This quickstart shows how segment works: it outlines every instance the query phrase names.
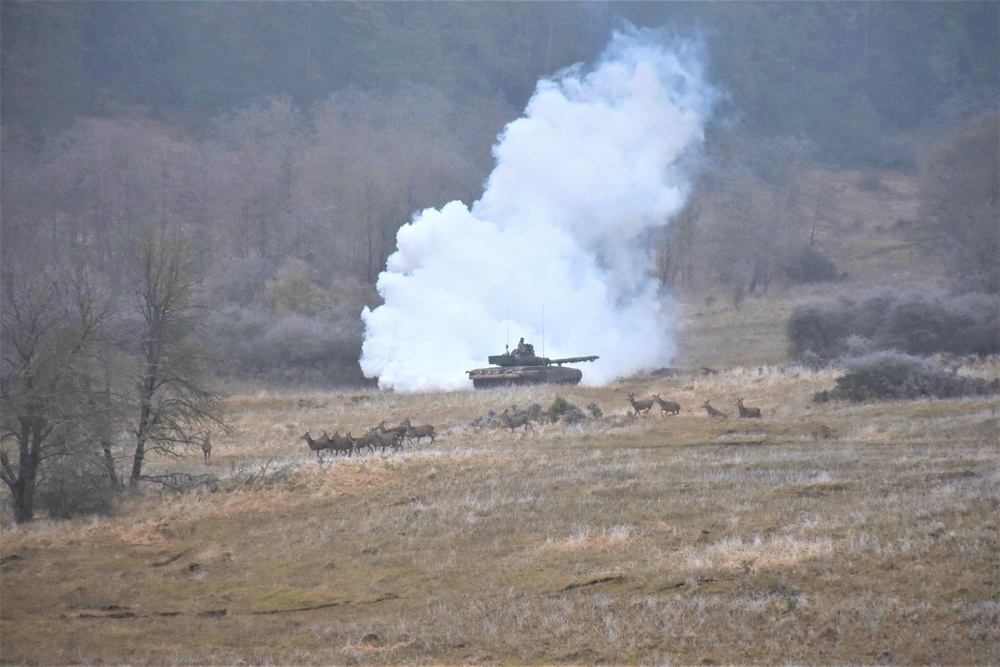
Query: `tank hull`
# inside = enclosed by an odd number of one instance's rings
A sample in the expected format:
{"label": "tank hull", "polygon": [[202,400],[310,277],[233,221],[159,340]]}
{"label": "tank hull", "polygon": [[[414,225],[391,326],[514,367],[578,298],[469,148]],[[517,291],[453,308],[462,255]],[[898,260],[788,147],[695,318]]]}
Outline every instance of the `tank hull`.
{"label": "tank hull", "polygon": [[478,389],[496,387],[516,385],[551,384],[578,385],[582,378],[582,371],[574,368],[559,366],[510,366],[506,367],[494,367],[475,369],[468,372],[469,377],[473,382],[473,386]]}

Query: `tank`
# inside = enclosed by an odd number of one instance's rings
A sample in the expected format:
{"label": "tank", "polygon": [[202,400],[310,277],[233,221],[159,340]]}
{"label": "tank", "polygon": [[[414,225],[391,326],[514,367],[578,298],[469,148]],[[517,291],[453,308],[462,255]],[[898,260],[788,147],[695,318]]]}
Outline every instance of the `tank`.
{"label": "tank", "polygon": [[515,351],[508,351],[503,354],[488,356],[488,362],[493,366],[466,371],[475,388],[486,388],[511,385],[544,384],[557,384],[576,385],[582,380],[582,373],[579,369],[563,366],[563,364],[593,361],[599,359],[597,355],[552,359],[536,356],[532,345],[523,343],[523,337]]}

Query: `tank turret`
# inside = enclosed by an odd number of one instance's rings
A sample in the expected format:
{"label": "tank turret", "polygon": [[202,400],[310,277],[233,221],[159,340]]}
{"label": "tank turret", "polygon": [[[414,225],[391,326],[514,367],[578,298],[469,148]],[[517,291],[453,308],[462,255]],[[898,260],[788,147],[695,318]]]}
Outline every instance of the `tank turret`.
{"label": "tank turret", "polygon": [[535,355],[533,345],[524,343],[523,337],[516,349],[499,355],[488,355],[488,362],[493,366],[466,371],[475,388],[486,388],[498,386],[547,383],[576,385],[582,380],[582,373],[579,369],[563,366],[563,364],[593,361],[599,359],[598,355],[583,356],[552,359]]}

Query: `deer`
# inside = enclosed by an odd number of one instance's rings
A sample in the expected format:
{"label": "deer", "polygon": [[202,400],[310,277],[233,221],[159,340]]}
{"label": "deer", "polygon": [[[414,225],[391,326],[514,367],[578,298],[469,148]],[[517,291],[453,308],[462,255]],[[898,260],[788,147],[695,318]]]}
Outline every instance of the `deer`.
{"label": "deer", "polygon": [[664,400],[658,395],[652,395],[653,399],[660,405],[661,415],[671,414],[678,415],[682,407],[678,403]]}
{"label": "deer", "polygon": [[739,418],[752,418],[759,419],[762,417],[760,408],[754,407],[745,407],[742,398],[739,398],[735,404],[739,411]]}
{"label": "deer", "polygon": [[363,437],[357,440],[359,445],[367,446],[372,453],[375,453],[376,447],[384,453],[388,448],[401,449],[401,442],[402,436],[391,432],[387,433],[382,433],[377,426],[368,430]]}
{"label": "deer", "polygon": [[345,435],[340,435],[339,430],[331,437],[324,433],[324,437],[330,442],[330,449],[336,453],[344,453],[351,457],[356,451],[360,454],[355,441],[349,434]]}
{"label": "deer", "polygon": [[359,438],[352,435],[350,431],[347,431],[346,437],[352,440],[355,444],[355,448],[359,455],[362,447],[367,447],[371,454],[375,454],[374,441],[374,435],[371,431],[367,433]]}
{"label": "deer", "polygon": [[383,433],[373,429],[372,434],[374,437],[374,442],[384,451],[391,447],[394,450],[402,450],[402,444],[403,434],[390,431]]}
{"label": "deer", "polygon": [[201,448],[203,452],[205,465],[209,465],[211,456],[212,446],[210,439],[210,435],[207,431],[201,444]]}
{"label": "deer", "polygon": [[531,421],[527,415],[517,415],[512,418],[509,414],[509,410],[505,410],[500,416],[500,418],[505,427],[510,428],[512,433],[519,427],[523,426],[525,431],[533,430],[533,426]]}
{"label": "deer", "polygon": [[641,410],[645,414],[647,414],[655,402],[653,399],[646,399],[639,401],[635,401],[634,394],[630,393],[628,395],[628,400],[632,407],[635,411],[633,416],[638,416]]}
{"label": "deer", "polygon": [[385,421],[383,420],[377,427],[380,433],[385,434],[393,434],[400,440],[406,435],[406,425],[401,425],[390,428],[385,428]]}
{"label": "deer", "polygon": [[318,461],[322,461],[323,459],[322,453],[329,448],[331,444],[328,437],[322,437],[318,440],[313,440],[308,431],[300,438],[306,441],[309,447],[312,451],[316,452]]}
{"label": "deer", "polygon": [[406,427],[406,435],[408,442],[412,443],[412,438],[416,438],[418,445],[422,437],[430,437],[432,443],[435,443],[435,428],[431,425],[425,425],[414,427],[411,423],[409,417],[401,423]]}
{"label": "deer", "polygon": [[701,407],[707,410],[709,418],[727,419],[728,415],[712,407],[707,399]]}

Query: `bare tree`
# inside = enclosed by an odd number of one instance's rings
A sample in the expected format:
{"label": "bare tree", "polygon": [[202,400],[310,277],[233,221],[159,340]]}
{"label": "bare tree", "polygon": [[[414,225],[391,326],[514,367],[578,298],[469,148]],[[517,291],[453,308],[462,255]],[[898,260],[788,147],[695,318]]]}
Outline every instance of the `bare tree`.
{"label": "bare tree", "polygon": [[28,522],[34,518],[36,488],[39,470],[45,461],[95,442],[106,428],[109,414],[92,401],[94,387],[100,381],[96,360],[96,347],[101,329],[111,315],[110,306],[98,297],[85,272],[54,277],[39,272],[36,278],[16,283],[11,279],[5,287],[1,316],[3,357],[0,378],[0,406],[2,410],[2,439],[13,438],[17,447],[17,462],[13,464],[6,450],[0,450],[0,477],[12,492],[15,522]]}
{"label": "bare tree", "polygon": [[715,225],[708,238],[711,245],[708,253],[721,280],[732,287],[734,306],[739,307],[745,297],[759,290],[766,292],[779,269],[786,264],[796,245],[796,237],[810,230],[797,228],[797,220],[802,217],[801,174],[809,164],[812,147],[806,142],[788,137],[763,140],[750,140],[738,134],[728,136],[717,151],[717,171],[712,180]]}
{"label": "bare tree", "polygon": [[1000,292],[1000,199],[1000,115],[992,112],[978,118],[937,144],[922,168],[922,204],[925,223],[917,229],[925,234],[918,240],[934,252],[947,254],[955,275],[969,287],[991,293]]}
{"label": "bare tree", "polygon": [[123,280],[119,258],[152,227],[171,231],[206,218],[201,212],[204,189],[201,157],[193,142],[155,121],[135,119],[85,119],[55,138],[38,160],[4,167],[4,215],[3,236],[5,265],[36,266],[38,261],[55,266],[64,263],[89,266],[116,284]]}
{"label": "bare tree", "polygon": [[694,194],[685,206],[669,224],[661,228],[659,242],[660,248],[657,253],[657,270],[660,282],[666,284],[687,283],[692,282],[695,268],[694,253],[695,243],[697,239],[697,230],[702,206],[697,194]]}
{"label": "bare tree", "polygon": [[211,139],[207,142],[212,168],[208,171],[213,193],[207,204],[213,211],[213,217],[221,221],[221,241],[243,257],[253,250],[266,258],[282,258],[295,245],[302,217],[293,215],[295,198],[301,176],[301,154],[309,141],[309,134],[300,109],[286,96],[278,96],[223,115],[214,120],[211,127]]}
{"label": "bare tree", "polygon": [[138,416],[134,430],[136,443],[129,485],[135,486],[141,478],[146,454],[151,451],[175,455],[179,448],[191,444],[197,434],[212,426],[226,428],[221,417],[221,400],[204,382],[204,354],[191,339],[199,324],[202,307],[199,302],[197,273],[193,264],[190,243],[183,235],[169,238],[149,233],[137,251],[138,309],[142,319],[140,350],[141,364],[136,383]]}

